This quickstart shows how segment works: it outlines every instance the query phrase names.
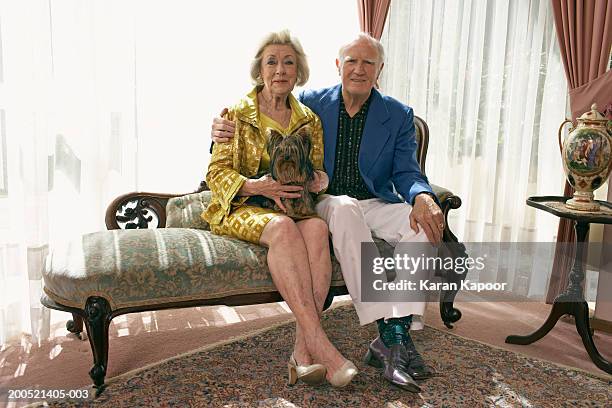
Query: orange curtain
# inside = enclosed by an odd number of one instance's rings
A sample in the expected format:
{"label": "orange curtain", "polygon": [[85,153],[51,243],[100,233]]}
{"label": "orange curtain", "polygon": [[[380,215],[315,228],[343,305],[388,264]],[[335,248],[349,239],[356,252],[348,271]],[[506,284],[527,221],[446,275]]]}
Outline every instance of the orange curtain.
{"label": "orange curtain", "polygon": [[[590,109],[591,103],[597,103],[600,111],[612,101],[612,71],[607,72],[612,42],[612,0],[551,0],[553,9],[556,31],[568,83],[570,102],[573,119]],[[568,257],[555,256],[546,300],[549,304],[566,287],[570,268]],[[557,242],[575,242],[573,222],[562,218],[559,223]],[[564,196],[571,196],[574,192],[566,181],[564,192]],[[557,250],[561,250],[558,244]]]}
{"label": "orange curtain", "polygon": [[357,0],[360,25],[361,30],[368,33],[373,37],[380,40],[390,5],[390,0]]}

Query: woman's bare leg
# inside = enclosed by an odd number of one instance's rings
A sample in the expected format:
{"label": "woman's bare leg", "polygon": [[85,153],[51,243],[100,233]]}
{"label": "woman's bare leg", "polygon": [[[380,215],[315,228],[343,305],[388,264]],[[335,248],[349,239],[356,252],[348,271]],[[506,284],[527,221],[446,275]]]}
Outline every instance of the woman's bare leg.
{"label": "woman's bare leg", "polygon": [[[296,222],[306,246],[310,270],[310,275],[314,298],[317,311],[320,317],[330,286],[331,276],[332,270],[329,246],[329,234],[326,222],[318,217]],[[313,363],[312,358],[307,349],[303,330],[298,322],[296,325],[296,338],[294,351],[294,355],[299,364],[308,365]]]}
{"label": "woman's bare leg", "polygon": [[345,359],[332,344],[323,330],[320,323],[319,314],[314,296],[307,249],[300,231],[296,224],[289,218],[285,216],[278,216],[268,222],[260,238],[260,243],[268,247],[268,266],[276,287],[294,314],[301,329],[301,334],[304,338],[307,350],[316,361],[326,366],[328,370],[328,377],[345,363]]}

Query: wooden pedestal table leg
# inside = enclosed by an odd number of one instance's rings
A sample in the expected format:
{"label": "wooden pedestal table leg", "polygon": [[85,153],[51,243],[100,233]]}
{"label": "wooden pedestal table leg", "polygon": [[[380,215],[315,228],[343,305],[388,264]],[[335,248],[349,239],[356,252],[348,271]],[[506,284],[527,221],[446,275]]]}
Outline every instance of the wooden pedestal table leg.
{"label": "wooden pedestal table leg", "polygon": [[586,255],[585,240],[589,230],[589,224],[585,223],[577,222],[575,226],[577,242],[576,243],[576,254],[569,278],[569,285],[565,292],[561,294],[555,299],[550,315],[542,327],[532,334],[525,336],[508,336],[505,341],[506,343],[523,345],[530,344],[544,337],[555,325],[559,318],[565,314],[574,316],[576,328],[581,337],[586,350],[594,364],[605,372],[612,374],[612,364],[601,356],[594,343],[589,321],[589,309],[583,295],[584,267],[584,262]]}
{"label": "wooden pedestal table leg", "polygon": [[581,337],[586,350],[594,364],[599,368],[609,374],[612,374],[612,363],[606,360],[598,351],[594,343],[591,330],[590,329],[588,304],[585,302],[573,304],[574,308],[574,313],[576,328]]}
{"label": "wooden pedestal table leg", "polygon": [[518,335],[510,335],[505,340],[506,343],[511,344],[527,345],[539,340],[549,333],[551,329],[555,326],[557,322],[564,314],[571,314],[572,308],[570,303],[556,302],[556,300],[547,319],[541,327],[531,334],[522,336]]}
{"label": "wooden pedestal table leg", "polygon": [[539,329],[529,335],[523,336],[511,335],[506,338],[505,342],[509,344],[516,344],[525,345],[530,344],[544,337],[555,325],[559,318],[566,314],[574,315],[576,309],[575,305],[584,301],[582,290],[582,282],[584,278],[584,261],[586,254],[584,250],[584,242],[589,230],[589,223],[584,223],[576,222],[575,226],[576,236],[576,251],[572,269],[569,276],[569,284],[567,290],[556,297],[553,303],[552,309],[547,319]]}
{"label": "wooden pedestal table leg", "polygon": [[589,230],[589,224],[582,222],[576,222],[575,226],[576,236],[576,255],[572,269],[569,276],[569,284],[567,290],[556,299],[565,301],[571,306],[571,311],[567,313],[574,315],[576,328],[581,337],[586,350],[594,364],[605,372],[612,374],[612,364],[608,361],[604,359],[598,351],[593,341],[592,332],[590,328],[589,317],[589,310],[583,294],[584,270],[584,266],[587,253],[585,241]]}

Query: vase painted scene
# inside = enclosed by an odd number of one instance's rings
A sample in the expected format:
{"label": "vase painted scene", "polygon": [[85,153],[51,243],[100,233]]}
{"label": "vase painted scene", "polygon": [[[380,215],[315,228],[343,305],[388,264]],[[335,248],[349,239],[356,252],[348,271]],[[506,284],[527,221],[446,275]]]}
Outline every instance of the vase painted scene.
{"label": "vase painted scene", "polygon": [[[575,174],[583,176],[594,176],[606,169],[609,162],[610,154],[610,146],[608,140],[603,137],[601,133],[593,131],[589,129],[579,129],[566,150],[566,162],[568,166]],[[601,177],[593,177],[591,188],[595,189],[600,186],[603,181]],[[582,179],[577,183],[584,184],[577,186],[583,188],[587,187],[586,180]]]}

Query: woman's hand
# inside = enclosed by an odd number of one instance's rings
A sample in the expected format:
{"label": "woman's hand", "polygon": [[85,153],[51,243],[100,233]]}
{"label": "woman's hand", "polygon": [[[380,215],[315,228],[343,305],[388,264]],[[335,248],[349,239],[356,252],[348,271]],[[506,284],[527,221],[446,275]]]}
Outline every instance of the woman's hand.
{"label": "woman's hand", "polygon": [[258,179],[253,179],[247,180],[237,194],[244,196],[261,195],[273,200],[276,204],[283,212],[287,211],[280,198],[299,198],[302,196],[299,192],[304,189],[300,186],[283,185],[279,183],[272,178],[271,175],[267,174]]}
{"label": "woman's hand", "polygon": [[327,187],[329,183],[329,179],[327,174],[324,171],[316,170],[314,174],[314,179],[310,182],[308,186],[308,190],[313,193],[318,193]]}

